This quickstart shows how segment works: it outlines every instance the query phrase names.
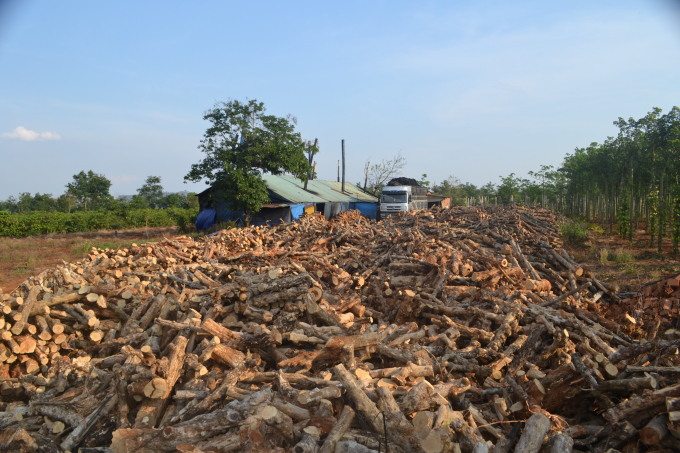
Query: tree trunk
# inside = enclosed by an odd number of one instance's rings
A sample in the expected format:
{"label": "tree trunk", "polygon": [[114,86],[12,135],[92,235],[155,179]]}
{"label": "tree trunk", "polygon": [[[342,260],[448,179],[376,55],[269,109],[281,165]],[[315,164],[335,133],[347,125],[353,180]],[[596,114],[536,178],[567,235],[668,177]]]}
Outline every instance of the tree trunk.
{"label": "tree trunk", "polygon": [[657,250],[660,253],[662,253],[662,247],[664,222],[664,218],[665,210],[663,206],[664,195],[664,191],[665,167],[661,174],[659,187],[658,206],[658,227]]}

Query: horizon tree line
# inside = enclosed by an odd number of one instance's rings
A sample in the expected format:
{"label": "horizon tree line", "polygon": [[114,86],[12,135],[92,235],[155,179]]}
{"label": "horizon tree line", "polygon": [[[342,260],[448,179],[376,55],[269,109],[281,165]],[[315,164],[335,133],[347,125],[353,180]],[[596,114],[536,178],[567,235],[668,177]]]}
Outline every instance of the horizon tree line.
{"label": "horizon tree line", "polygon": [[38,211],[70,213],[76,211],[116,211],[128,209],[198,208],[198,200],[195,193],[164,193],[160,176],[149,176],[141,187],[137,189],[137,193],[131,196],[121,196],[115,197],[110,194],[111,181],[101,174],[97,174],[91,170],[87,172],[83,171],[73,176],[73,180],[65,185],[66,189],[64,193],[58,197],[53,197],[51,193],[36,193],[32,195],[28,192],[21,193],[18,197],[11,196],[0,202],[0,211],[8,211],[12,213],[18,213]]}

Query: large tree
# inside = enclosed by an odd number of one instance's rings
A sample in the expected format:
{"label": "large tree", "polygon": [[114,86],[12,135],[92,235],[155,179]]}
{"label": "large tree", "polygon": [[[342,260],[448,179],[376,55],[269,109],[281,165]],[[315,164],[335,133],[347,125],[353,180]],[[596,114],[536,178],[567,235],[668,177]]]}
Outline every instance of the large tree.
{"label": "large tree", "polygon": [[112,198],[109,191],[112,182],[103,175],[97,174],[91,170],[86,173],[83,171],[73,176],[73,182],[66,184],[67,191],[75,197],[84,210],[95,209],[109,202]]}
{"label": "large tree", "polygon": [[198,163],[192,165],[191,170],[185,177],[185,181],[197,182],[204,180],[215,188],[214,194],[217,202],[222,201],[231,209],[237,211],[244,211],[247,224],[250,214],[260,210],[263,204],[269,201],[267,187],[262,177],[262,173],[280,174],[287,173],[306,181],[312,169],[305,155],[306,144],[295,130],[296,118],[289,116],[285,118],[265,114],[266,110],[263,103],[252,100],[243,103],[235,100],[215,104],[214,108],[205,112],[203,119],[209,121],[211,125],[206,131],[199,147],[206,156]]}

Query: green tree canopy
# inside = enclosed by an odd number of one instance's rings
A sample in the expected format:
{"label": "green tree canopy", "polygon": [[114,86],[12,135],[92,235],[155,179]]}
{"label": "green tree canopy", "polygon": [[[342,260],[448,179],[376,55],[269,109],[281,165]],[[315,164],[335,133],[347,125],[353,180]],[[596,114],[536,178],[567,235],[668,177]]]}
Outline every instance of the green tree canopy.
{"label": "green tree canopy", "polygon": [[465,205],[465,199],[466,195],[461,182],[456,176],[450,175],[447,179],[438,184],[433,184],[432,191],[434,194],[443,196],[450,197],[452,206],[461,206]]}
{"label": "green tree canopy", "polygon": [[91,170],[86,173],[83,171],[73,176],[73,182],[66,185],[68,191],[73,195],[84,210],[92,209],[96,209],[109,202],[112,198],[109,191],[112,182],[103,175],[97,174]]}
{"label": "green tree canopy", "polygon": [[430,181],[427,180],[427,174],[422,174],[421,180],[418,181],[418,184],[423,187],[430,189]]}
{"label": "green tree canopy", "polygon": [[140,198],[144,199],[149,207],[154,208],[159,208],[163,198],[163,188],[161,184],[161,177],[155,176],[148,176],[144,185],[137,190],[137,194]]}
{"label": "green tree canopy", "polygon": [[74,195],[67,191],[64,194],[60,195],[56,201],[57,209],[62,212],[66,212],[69,213],[76,207],[77,201]]}
{"label": "green tree canopy", "polygon": [[312,169],[305,154],[306,146],[299,133],[295,132],[296,118],[289,116],[285,118],[265,114],[266,110],[263,103],[251,99],[244,103],[234,100],[227,102],[216,103],[214,108],[205,112],[203,119],[209,121],[211,125],[206,131],[198,148],[206,155],[199,163],[193,164],[190,171],[185,177],[185,181],[199,182],[204,179],[215,188],[215,195],[231,209],[245,212],[247,222],[250,213],[259,211],[264,203],[269,200],[266,185],[262,177],[263,173],[279,174],[288,173],[306,182]]}

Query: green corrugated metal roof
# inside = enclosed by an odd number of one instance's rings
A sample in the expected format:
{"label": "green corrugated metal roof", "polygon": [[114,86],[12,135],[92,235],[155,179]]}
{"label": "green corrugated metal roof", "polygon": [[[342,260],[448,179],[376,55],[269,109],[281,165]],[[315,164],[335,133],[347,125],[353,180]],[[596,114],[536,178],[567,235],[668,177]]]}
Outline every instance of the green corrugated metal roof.
{"label": "green corrugated metal roof", "polygon": [[315,203],[334,202],[354,202],[377,203],[378,199],[359,190],[354,184],[346,183],[345,188],[345,193],[341,193],[341,183],[321,180],[313,180],[308,182],[308,190],[304,191],[304,183],[300,180],[294,177],[287,175],[263,175],[263,178],[266,183],[268,188],[282,198],[288,200],[293,203],[311,202]]}

